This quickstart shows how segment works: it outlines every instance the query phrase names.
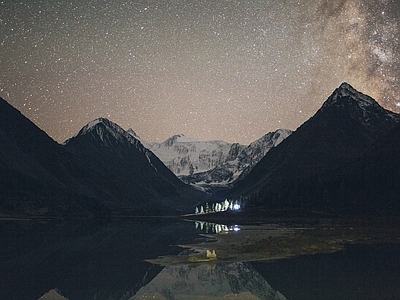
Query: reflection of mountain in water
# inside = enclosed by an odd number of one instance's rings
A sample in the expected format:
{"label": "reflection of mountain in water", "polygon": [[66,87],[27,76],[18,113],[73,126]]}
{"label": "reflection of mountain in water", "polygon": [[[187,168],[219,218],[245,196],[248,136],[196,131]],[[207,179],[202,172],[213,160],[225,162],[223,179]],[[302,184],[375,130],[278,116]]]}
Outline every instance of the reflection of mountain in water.
{"label": "reflection of mountain in water", "polygon": [[286,299],[282,294],[274,290],[256,270],[248,263],[234,262],[236,263],[215,264],[217,265],[206,264],[202,264],[196,267],[189,265],[167,266],[149,283],[140,289],[134,297],[129,300],[140,299],[148,299],[152,297],[155,299],[251,299],[262,299],[281,300]]}

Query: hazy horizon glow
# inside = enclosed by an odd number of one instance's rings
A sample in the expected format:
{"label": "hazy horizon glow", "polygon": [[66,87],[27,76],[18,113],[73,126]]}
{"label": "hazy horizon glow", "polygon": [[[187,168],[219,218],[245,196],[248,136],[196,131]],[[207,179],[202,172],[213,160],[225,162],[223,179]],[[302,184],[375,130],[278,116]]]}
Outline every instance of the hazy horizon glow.
{"label": "hazy horizon glow", "polygon": [[335,88],[345,81],[360,91],[371,96],[387,109],[400,113],[400,2],[395,0],[362,1],[358,0],[294,0],[283,1],[263,0],[247,1],[225,0],[117,1],[113,0],[65,1],[38,0],[34,1],[0,1],[0,95],[56,140],[62,142],[75,134],[87,123],[99,117],[106,117],[125,129],[132,128],[143,140],[160,142],[175,134],[183,134],[203,140],[222,140],[247,144],[278,128],[294,130],[315,113]]}

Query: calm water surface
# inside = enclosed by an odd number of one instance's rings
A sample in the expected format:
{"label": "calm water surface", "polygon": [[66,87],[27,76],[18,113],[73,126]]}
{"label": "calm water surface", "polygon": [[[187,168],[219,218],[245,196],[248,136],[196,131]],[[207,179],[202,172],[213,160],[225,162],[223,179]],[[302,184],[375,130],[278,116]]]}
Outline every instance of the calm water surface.
{"label": "calm water surface", "polygon": [[6,221],[1,222],[0,247],[0,299],[38,299],[52,289],[57,289],[70,300],[101,299],[367,299],[400,299],[400,244],[348,245],[345,250],[333,253],[307,255],[265,263],[234,260],[222,262],[218,259],[204,262],[171,264],[164,267],[145,261],[160,256],[181,256],[191,252],[175,245],[202,243],[208,242],[200,233],[216,231],[220,234],[235,234],[241,227],[212,226],[173,219],[147,219],[141,218],[122,223],[116,223],[99,226],[78,225],[66,227],[59,224],[40,224],[29,222],[21,223]]}

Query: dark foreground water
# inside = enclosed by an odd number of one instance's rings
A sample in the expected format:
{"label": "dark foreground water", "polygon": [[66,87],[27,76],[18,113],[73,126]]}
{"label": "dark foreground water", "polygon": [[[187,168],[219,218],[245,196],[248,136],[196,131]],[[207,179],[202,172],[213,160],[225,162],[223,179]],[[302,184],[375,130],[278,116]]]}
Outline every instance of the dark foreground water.
{"label": "dark foreground water", "polygon": [[45,224],[4,221],[0,224],[0,299],[38,299],[52,289],[57,289],[70,300],[101,299],[317,299],[400,299],[400,244],[348,245],[344,251],[327,254],[308,255],[266,263],[233,261],[221,263],[217,260],[205,263],[171,265],[163,267],[144,261],[162,255],[178,255],[183,249],[175,245],[200,242],[205,241],[193,223],[172,219],[136,219],[129,222],[108,224],[100,226],[86,225],[66,226],[59,224]]}

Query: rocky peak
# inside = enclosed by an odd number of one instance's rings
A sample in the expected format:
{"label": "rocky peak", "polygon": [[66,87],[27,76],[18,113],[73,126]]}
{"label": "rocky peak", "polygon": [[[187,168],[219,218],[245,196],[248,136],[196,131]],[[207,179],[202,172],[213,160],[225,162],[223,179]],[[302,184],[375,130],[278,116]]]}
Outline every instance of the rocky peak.
{"label": "rocky peak", "polygon": [[105,144],[109,144],[111,140],[124,141],[128,141],[128,142],[137,146],[140,142],[133,134],[129,133],[115,123],[111,121],[106,118],[99,118],[90,122],[81,129],[75,136],[68,140],[63,143],[65,145],[69,143],[71,139],[89,134],[96,136]]}
{"label": "rocky peak", "polygon": [[362,93],[353,88],[349,83],[343,82],[332,94],[323,105],[322,108],[334,106],[343,106],[345,102],[350,102],[357,105],[361,108],[366,108],[372,106],[378,107],[379,105],[374,99],[369,96]]}
{"label": "rocky peak", "polygon": [[386,109],[379,105],[374,99],[369,96],[359,92],[347,83],[343,83],[340,87],[336,89],[323,105],[316,115],[320,117],[326,113],[330,114],[331,112],[335,112],[336,116],[340,116],[343,121],[346,116],[364,126],[367,130],[376,134],[380,134],[395,124],[400,121],[400,115]]}

